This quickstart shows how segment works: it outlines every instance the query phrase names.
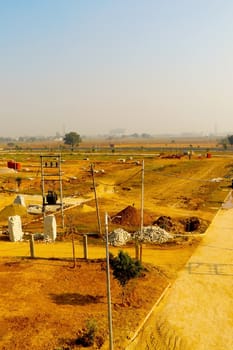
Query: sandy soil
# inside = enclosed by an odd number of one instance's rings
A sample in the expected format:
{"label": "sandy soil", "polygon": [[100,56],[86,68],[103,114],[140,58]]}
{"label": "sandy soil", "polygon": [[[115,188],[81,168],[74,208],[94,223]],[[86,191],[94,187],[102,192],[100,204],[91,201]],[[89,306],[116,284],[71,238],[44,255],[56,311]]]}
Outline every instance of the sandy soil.
{"label": "sandy soil", "polygon": [[[98,338],[106,340],[108,331],[107,316],[105,259],[85,261],[78,259],[75,269],[72,261],[63,260],[29,260],[25,258],[6,257],[0,259],[0,275],[1,295],[4,302],[0,306],[1,321],[0,348],[9,350],[18,349],[64,349],[76,349],[74,342],[79,331],[83,328],[88,319],[96,320],[98,327]],[[114,342],[114,349],[122,349],[159,297],[170,281],[175,279],[177,270],[184,264],[194,247],[186,250],[174,247],[173,252],[169,249],[158,250],[144,247],[143,263],[149,270],[137,282],[133,281],[129,286],[126,299],[123,305],[121,299],[121,290],[116,280],[111,278]],[[7,251],[3,249],[3,242],[0,246],[0,254],[17,255],[25,244],[17,243]],[[46,255],[46,251],[53,251],[52,245],[38,244],[36,248],[36,253],[41,256]],[[69,256],[73,255],[67,243],[57,243],[56,248],[56,255],[69,251]],[[105,256],[104,247],[89,247],[89,256]],[[161,266],[153,267],[147,264],[147,260],[162,264]],[[118,248],[110,248],[114,255],[118,253]],[[178,260],[171,270],[169,267],[174,260]],[[81,254],[82,249],[77,247],[77,254]],[[128,248],[129,253],[134,254],[134,249]],[[179,255],[179,259],[174,259],[174,255]]]}
{"label": "sandy soil", "polygon": [[126,348],[129,350],[135,349],[178,350],[203,350],[207,349],[220,350],[231,350],[233,347],[233,286],[232,282],[233,270],[233,214],[233,209],[226,210],[221,209],[211,224],[204,239],[188,261],[184,269],[180,272],[179,276],[161,305],[155,310],[148,324],[144,327],[136,340]]}
{"label": "sandy soil", "polygon": [[[76,268],[72,268],[73,263],[63,259],[72,258],[72,246],[69,236],[67,242],[58,242],[51,244],[37,243],[35,247],[36,256],[46,260],[29,260],[15,257],[29,257],[30,251],[28,243],[12,243],[0,240],[0,280],[0,292],[5,301],[0,308],[1,317],[0,348],[5,350],[18,349],[33,349],[64,350],[75,348],[74,341],[79,330],[85,326],[85,321],[89,318],[96,318],[99,324],[99,343],[102,337],[106,338],[107,330],[106,290],[105,285],[105,269],[103,260],[95,263],[79,261]],[[226,177],[221,183],[210,180],[230,174],[231,159],[220,158],[210,159],[159,159],[149,156],[145,163],[145,212],[154,219],[160,215],[168,215],[175,218],[197,216],[202,220],[211,221],[229,189],[229,182]],[[176,279],[178,271],[184,266],[197,247],[198,241],[184,240],[182,244],[174,246],[152,247],[144,246],[142,257],[145,264],[149,263],[155,266],[137,284],[132,283],[126,305],[121,305],[120,290],[116,281],[112,279],[114,336],[114,349],[123,349],[133,334],[168,284]],[[140,169],[134,160],[124,164],[115,159],[96,162],[96,168],[105,170],[95,174],[101,219],[106,211],[114,215],[130,204],[140,209],[141,201]],[[85,198],[91,210],[85,210],[80,206],[71,211],[68,219],[72,218],[72,225],[77,225],[80,231],[93,230],[93,223],[96,219],[94,196],[91,190],[92,182],[87,161],[73,159],[64,163],[64,192],[66,197]],[[14,192],[16,187],[14,174],[6,177],[4,173],[0,179],[2,185],[1,209],[11,203],[19,192],[29,195],[39,194],[40,180],[35,174],[38,170],[38,160],[25,159],[23,166],[29,170],[21,174],[23,180],[18,193]],[[97,246],[90,244],[89,251],[89,259],[105,259],[105,247],[98,242]],[[28,231],[35,232],[42,228],[41,220],[35,225],[26,225],[31,220],[31,216],[25,216],[23,222]],[[165,310],[158,322],[167,323],[169,311]],[[83,258],[82,245],[77,244],[76,257]],[[135,256],[134,248],[128,247],[123,249]],[[168,335],[171,342],[165,350],[173,350],[172,337]],[[1,227],[6,226],[6,217],[0,218]],[[168,329],[177,329],[172,321]],[[181,350],[199,349],[183,347],[181,340]],[[49,258],[62,258],[62,261],[47,260]],[[201,315],[192,315],[197,318],[196,324],[200,320]],[[110,248],[116,254],[118,249]],[[179,296],[176,300],[184,300]],[[201,289],[202,297],[205,291]],[[163,329],[160,323],[159,329]],[[161,339],[155,335],[155,339]]]}

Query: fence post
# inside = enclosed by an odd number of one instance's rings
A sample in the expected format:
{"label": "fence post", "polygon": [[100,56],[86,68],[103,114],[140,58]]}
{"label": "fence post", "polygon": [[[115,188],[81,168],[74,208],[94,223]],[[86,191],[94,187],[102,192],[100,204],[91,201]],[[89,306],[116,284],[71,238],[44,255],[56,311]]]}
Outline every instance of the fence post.
{"label": "fence post", "polygon": [[32,233],[30,236],[30,252],[31,258],[35,258],[34,245],[34,236]]}
{"label": "fence post", "polygon": [[143,249],[142,244],[140,244],[140,261],[142,264],[142,253]]}
{"label": "fence post", "polygon": [[72,245],[73,259],[74,264],[73,266],[75,269],[76,265],[76,258],[75,247],[74,236],[72,233]]}
{"label": "fence post", "polygon": [[88,259],[88,250],[87,239],[87,235],[84,235],[83,238],[83,243],[84,255],[84,259]]}
{"label": "fence post", "polygon": [[139,249],[139,244],[137,238],[135,241],[135,259],[138,260],[139,260],[139,252],[140,254]]}

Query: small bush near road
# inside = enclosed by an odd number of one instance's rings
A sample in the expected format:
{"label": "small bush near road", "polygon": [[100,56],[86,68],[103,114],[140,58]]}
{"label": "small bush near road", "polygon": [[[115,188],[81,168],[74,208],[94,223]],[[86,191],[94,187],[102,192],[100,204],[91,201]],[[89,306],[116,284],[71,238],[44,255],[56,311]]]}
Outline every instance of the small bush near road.
{"label": "small bush near road", "polygon": [[113,275],[115,279],[117,279],[122,288],[122,304],[124,300],[125,291],[125,288],[130,279],[135,278],[139,276],[143,268],[140,262],[140,261],[132,259],[127,252],[120,251],[117,257],[110,255],[110,266],[112,267],[113,271]]}

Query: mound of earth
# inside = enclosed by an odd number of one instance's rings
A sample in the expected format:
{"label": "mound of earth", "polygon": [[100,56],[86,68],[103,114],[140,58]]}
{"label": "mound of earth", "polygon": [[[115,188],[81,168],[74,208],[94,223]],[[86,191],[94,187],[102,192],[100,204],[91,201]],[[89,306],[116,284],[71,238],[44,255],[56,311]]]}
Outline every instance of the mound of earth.
{"label": "mound of earth", "polygon": [[196,230],[200,227],[201,223],[200,219],[197,217],[191,217],[187,218],[182,221],[184,225],[186,233],[187,232],[191,232]]}
{"label": "mound of earth", "polygon": [[157,225],[168,232],[173,233],[180,233],[184,232],[184,224],[177,219],[172,218],[169,216],[160,216],[160,217],[153,221],[153,225]]}
{"label": "mound of earth", "polygon": [[96,209],[88,205],[84,204],[83,204],[81,205],[80,206],[80,211],[83,213],[92,212],[96,211]]}
{"label": "mound of earth", "polygon": [[195,216],[183,218],[172,218],[169,216],[160,216],[160,217],[153,221],[153,225],[157,225],[168,232],[175,234],[178,234],[187,232],[191,232],[198,231],[196,232],[201,233],[205,232],[209,224],[209,222],[202,220],[199,218]]}
{"label": "mound of earth", "polygon": [[162,228],[169,232],[171,232],[173,228],[174,225],[170,216],[160,216],[158,219],[153,222],[153,225],[157,225]]}
{"label": "mound of earth", "polygon": [[25,216],[23,217],[27,216],[27,210],[24,206],[17,204],[14,203],[7,206],[0,211],[0,221],[7,221],[8,219],[8,217],[18,215],[22,217]]}
{"label": "mound of earth", "polygon": [[[115,215],[112,216],[112,223],[120,225],[129,226],[139,226],[141,221],[141,212],[133,206],[127,206],[126,208],[119,212]],[[151,224],[152,220],[150,216],[144,212],[143,218],[144,220],[144,224],[147,225]]]}

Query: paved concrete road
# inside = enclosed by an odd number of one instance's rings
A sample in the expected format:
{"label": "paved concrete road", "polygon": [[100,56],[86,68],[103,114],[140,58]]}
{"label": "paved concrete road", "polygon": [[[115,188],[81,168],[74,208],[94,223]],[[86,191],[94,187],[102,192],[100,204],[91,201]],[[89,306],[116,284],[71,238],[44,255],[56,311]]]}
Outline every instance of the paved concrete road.
{"label": "paved concrete road", "polygon": [[233,350],[233,209],[221,209],[217,214],[212,223],[209,227],[202,242],[179,275],[176,281],[161,305],[155,311],[146,327],[142,330],[137,338],[127,349],[183,350]]}

